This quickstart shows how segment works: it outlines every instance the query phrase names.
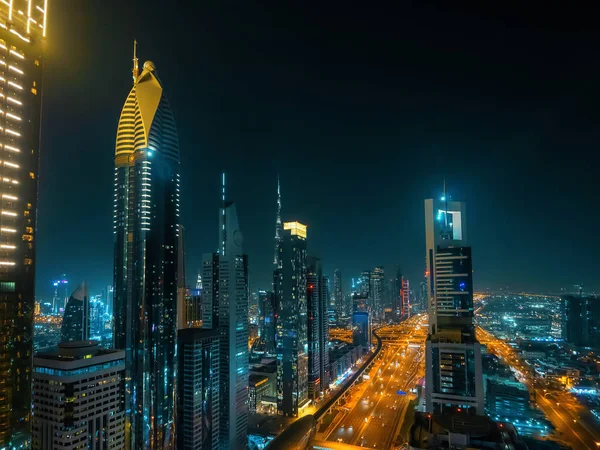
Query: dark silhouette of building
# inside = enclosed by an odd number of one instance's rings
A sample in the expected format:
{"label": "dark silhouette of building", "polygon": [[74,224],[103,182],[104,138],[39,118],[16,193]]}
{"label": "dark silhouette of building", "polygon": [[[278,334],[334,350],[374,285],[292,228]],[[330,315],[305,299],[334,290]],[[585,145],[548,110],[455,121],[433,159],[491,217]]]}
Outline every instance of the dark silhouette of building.
{"label": "dark silhouette of building", "polygon": [[219,388],[220,384],[219,355],[219,329],[210,330],[198,328],[187,328],[178,331],[178,361],[179,365],[177,391],[177,449],[186,450],[216,450],[220,449],[219,424]]}
{"label": "dark silhouette of building", "polygon": [[66,306],[61,327],[61,342],[76,341],[84,341],[90,339],[90,307],[87,285],[83,282],[71,295]]}
{"label": "dark silhouette of building", "polygon": [[563,320],[562,332],[564,341],[569,344],[582,347],[600,348],[600,298],[592,296],[574,296],[570,295],[562,298]]}

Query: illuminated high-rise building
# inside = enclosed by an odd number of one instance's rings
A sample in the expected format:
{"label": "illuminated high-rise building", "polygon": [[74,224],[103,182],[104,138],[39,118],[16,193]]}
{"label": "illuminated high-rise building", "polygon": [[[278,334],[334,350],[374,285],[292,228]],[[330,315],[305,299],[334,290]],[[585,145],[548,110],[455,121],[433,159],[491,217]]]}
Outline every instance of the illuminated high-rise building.
{"label": "illuminated high-rise building", "polygon": [[31,366],[33,347],[33,329],[38,171],[40,152],[40,140],[43,51],[49,0],[11,0],[0,2],[0,169],[1,178],[0,253],[0,448],[28,446],[30,441],[31,389]]}
{"label": "illuminated high-rise building", "polygon": [[62,274],[58,280],[53,281],[54,294],[53,295],[52,305],[53,313],[56,314],[63,312],[69,297],[68,292],[68,281],[65,274]]}
{"label": "illuminated high-rise building", "polygon": [[383,317],[384,303],[385,276],[383,267],[377,266],[370,274],[370,293],[371,305],[374,317],[379,319]]}
{"label": "illuminated high-rise building", "polygon": [[342,317],[348,317],[350,312],[347,307],[347,303],[345,298],[343,294],[342,281],[342,275],[340,269],[335,269],[333,279],[333,295],[336,313],[337,319],[339,322]]}
{"label": "illuminated high-rise building", "polygon": [[410,316],[411,303],[410,290],[410,283],[408,279],[402,276],[401,281],[401,302],[402,306],[401,315],[404,318],[409,318]]}
{"label": "illuminated high-rise building", "polygon": [[480,345],[475,336],[473,301],[473,290],[471,248],[467,242],[466,215],[465,202],[448,201],[446,194],[440,199],[425,199],[426,247],[426,255],[429,290],[429,332],[426,344],[426,408],[428,412],[445,414],[449,413],[484,414],[484,393]]}
{"label": "illuminated high-rise building", "polygon": [[248,318],[248,257],[243,252],[243,238],[239,225],[235,203],[226,199],[225,186],[225,174],[222,174],[222,206],[219,212],[219,252],[204,254],[203,261],[202,283],[203,287],[203,328],[219,330],[219,376],[220,380],[219,401],[219,428],[221,449],[244,449],[247,444],[248,402],[248,377],[249,365],[248,342],[249,329]]}
{"label": "illuminated high-rise building", "polygon": [[321,391],[324,392],[328,389],[331,377],[331,373],[329,357],[329,328],[328,307],[330,295],[329,282],[328,276],[323,275],[320,285],[320,313],[319,317],[320,325],[319,339],[320,355],[320,369]]}
{"label": "illuminated high-rise building", "polygon": [[277,353],[277,397],[278,415],[297,417],[302,409],[309,404],[308,389],[308,339],[307,320],[308,316],[307,299],[307,250],[306,246],[307,226],[298,222],[285,222],[281,250],[281,264],[274,272],[274,290],[277,297],[277,333],[276,337]]}
{"label": "illuminated high-rise building", "polygon": [[313,400],[319,398],[326,389],[329,383],[329,357],[328,352],[329,330],[327,311],[329,293],[327,277],[323,276],[320,259],[310,256],[307,260],[307,304],[308,320],[307,325],[308,347],[308,397]]}
{"label": "illuminated high-rise building", "polygon": [[126,351],[126,393],[125,404],[127,427],[127,446],[133,450],[174,448],[174,395],[178,266],[179,182],[179,152],[178,137],[172,112],[154,64],[147,60],[140,74],[134,50],[133,85],[123,107],[117,130],[114,177],[114,346]]}
{"label": "illuminated high-rise building", "polygon": [[281,217],[281,194],[279,177],[278,175],[277,186],[277,201],[276,224],[275,239],[274,256],[274,265],[279,268],[280,262],[280,258],[281,244],[283,231],[283,227]]}

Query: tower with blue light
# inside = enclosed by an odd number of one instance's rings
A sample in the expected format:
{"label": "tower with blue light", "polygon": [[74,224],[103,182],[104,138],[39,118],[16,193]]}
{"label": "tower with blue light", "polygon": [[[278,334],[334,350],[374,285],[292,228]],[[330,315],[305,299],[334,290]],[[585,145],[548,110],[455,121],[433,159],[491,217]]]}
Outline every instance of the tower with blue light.
{"label": "tower with blue light", "polygon": [[473,300],[473,286],[471,248],[467,242],[466,206],[464,202],[452,201],[445,191],[438,199],[425,199],[427,284],[429,325],[429,332],[426,344],[426,408],[428,412],[446,414],[462,413],[484,415],[484,394],[481,361],[481,348],[475,336]]}
{"label": "tower with blue light", "polygon": [[146,61],[140,74],[134,46],[133,85],[123,107],[118,125],[114,161],[114,347],[125,350],[126,367],[125,378],[126,441],[129,449],[174,449],[174,408],[177,282],[178,278],[179,190],[179,149],[177,132],[173,115],[155,66],[152,62]]}

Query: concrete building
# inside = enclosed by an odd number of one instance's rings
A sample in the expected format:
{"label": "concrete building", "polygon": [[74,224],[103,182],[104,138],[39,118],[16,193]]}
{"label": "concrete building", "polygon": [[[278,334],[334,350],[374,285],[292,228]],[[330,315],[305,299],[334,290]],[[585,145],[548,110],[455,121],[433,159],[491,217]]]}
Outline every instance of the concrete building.
{"label": "concrete building", "polygon": [[449,202],[445,194],[440,200],[434,199],[425,199],[426,247],[429,299],[429,332],[426,344],[426,411],[433,413],[443,413],[484,414],[484,391],[481,362],[481,347],[475,336],[475,330],[473,322],[473,287],[471,249],[467,244],[466,209],[465,202]]}
{"label": "concrete building", "polygon": [[59,344],[58,348],[37,353],[33,359],[33,416],[32,427],[33,433],[32,450],[69,450],[78,449],[101,450],[120,450],[125,448],[125,413],[124,409],[125,379],[125,352],[121,350],[102,350],[96,341],[76,341]]}

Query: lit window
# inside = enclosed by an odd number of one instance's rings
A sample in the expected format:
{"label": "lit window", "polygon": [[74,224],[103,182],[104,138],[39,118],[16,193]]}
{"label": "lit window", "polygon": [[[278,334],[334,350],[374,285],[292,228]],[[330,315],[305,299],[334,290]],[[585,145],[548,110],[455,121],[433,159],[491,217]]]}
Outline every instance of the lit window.
{"label": "lit window", "polygon": [[35,174],[32,172],[30,172],[29,175],[31,179],[35,179]]}
{"label": "lit window", "polygon": [[32,235],[24,234],[22,237],[23,241],[27,241],[29,242],[33,241],[33,237]]}
{"label": "lit window", "polygon": [[33,228],[31,227],[26,227],[26,232],[29,233],[33,233]]}
{"label": "lit window", "polygon": [[32,265],[33,263],[32,259],[30,258],[25,258],[24,260],[24,264],[27,265]]}

